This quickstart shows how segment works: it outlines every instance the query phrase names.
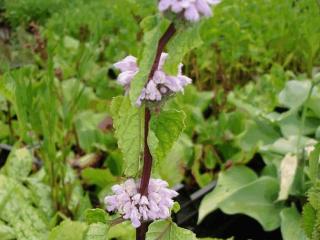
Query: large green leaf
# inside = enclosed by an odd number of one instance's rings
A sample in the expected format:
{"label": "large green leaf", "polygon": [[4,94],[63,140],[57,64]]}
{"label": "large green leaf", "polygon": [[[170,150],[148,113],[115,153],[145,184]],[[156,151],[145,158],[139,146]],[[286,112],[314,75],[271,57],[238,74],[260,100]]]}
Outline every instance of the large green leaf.
{"label": "large green leaf", "polygon": [[177,225],[170,220],[159,220],[161,221],[156,221],[151,224],[148,229],[147,235],[146,236],[146,240],[195,240],[197,239],[194,233],[193,233],[189,230],[178,227]]}
{"label": "large green leaf", "polygon": [[282,210],[280,214],[281,218],[281,231],[283,239],[284,240],[307,240],[307,238],[302,228],[301,216],[300,215],[296,208],[292,207],[291,208],[287,208]]}
{"label": "large green leaf", "polygon": [[173,145],[173,146],[171,150],[167,155],[165,159],[162,162],[162,163],[157,166],[157,170],[162,179],[166,180],[169,184],[171,186],[178,184],[183,180],[186,166],[186,160],[184,159],[189,159],[189,155],[193,154],[192,153],[192,142],[187,142],[183,139],[187,138],[185,135],[185,138],[179,137],[181,138]]}
{"label": "large green leaf", "polygon": [[280,137],[280,135],[272,125],[268,122],[264,120],[258,118],[253,121],[247,121],[247,123],[246,130],[240,135],[239,136],[239,141],[240,147],[244,150],[249,151],[253,149],[255,147],[273,143],[274,142]]}
{"label": "large green leaf", "polygon": [[297,112],[287,112],[283,114],[282,114],[280,119],[279,120],[279,125],[283,136],[287,138],[291,136],[297,136],[300,134],[307,135],[311,135],[314,134],[317,128],[320,124],[320,120],[316,118],[306,118],[304,122],[304,128],[303,128],[301,133],[300,133],[301,125],[301,121],[302,123],[301,117],[299,117]]}
{"label": "large green leaf", "polygon": [[46,215],[40,208],[35,208],[34,206],[37,199],[33,199],[32,195],[29,190],[17,181],[4,175],[0,175],[0,220],[2,220],[11,228],[12,228],[17,239],[28,239],[32,240],[45,239],[48,233],[48,219],[45,219]]}
{"label": "large green leaf", "polygon": [[0,239],[3,240],[12,240],[16,239],[16,235],[13,229],[10,227],[6,225],[0,221]]}
{"label": "large green leaf", "polygon": [[149,74],[154,60],[156,55],[158,42],[160,38],[163,31],[163,27],[168,24],[162,20],[158,20],[158,23],[152,30],[145,32],[144,39],[144,47],[142,57],[139,63],[139,71],[133,79],[131,83],[130,91],[129,95],[130,95],[131,104],[136,105],[137,100],[140,95],[143,88],[148,79]]}
{"label": "large green leaf", "polygon": [[280,92],[279,97],[279,102],[284,106],[290,108],[295,108],[300,106],[307,100],[309,92],[311,88],[311,82],[309,81],[301,81],[293,80],[287,82],[285,88]]}
{"label": "large green leaf", "polygon": [[30,151],[26,148],[23,148],[19,149],[13,149],[11,152],[3,169],[3,173],[8,176],[10,177],[19,179],[27,177],[30,173],[32,168],[33,157]]}
{"label": "large green leaf", "polygon": [[202,40],[200,35],[200,31],[201,23],[197,23],[186,29],[183,27],[177,31],[177,32],[173,39],[169,42],[167,51],[168,53],[169,54],[164,66],[164,71],[169,75],[177,75],[178,71],[178,65],[182,62],[184,55],[193,49],[200,46],[202,44]]}
{"label": "large green leaf", "polygon": [[107,223],[108,215],[107,217],[106,211],[102,209],[97,208],[95,209],[88,209],[85,213],[85,217],[86,221],[88,224],[99,223]]}
{"label": "large green leaf", "polygon": [[51,232],[49,236],[48,240],[82,240],[88,228],[88,225],[84,223],[79,222],[75,222],[68,220],[64,220],[60,225],[55,227]]}
{"label": "large green leaf", "polygon": [[84,240],[108,240],[107,234],[108,232],[108,227],[106,224],[100,223],[95,223],[90,225],[88,230],[85,236]]}
{"label": "large green leaf", "polygon": [[217,185],[214,190],[205,196],[201,203],[199,210],[199,223],[203,220],[206,215],[218,208],[222,203],[236,192],[242,187],[248,184],[257,179],[256,175],[253,171],[248,168],[244,167],[234,167],[229,170],[221,173],[220,172]]}
{"label": "large green leaf", "polygon": [[101,148],[105,150],[110,146],[116,145],[115,139],[111,134],[102,132],[99,128],[99,125],[103,120],[107,116],[103,113],[96,113],[92,111],[83,111],[76,115],[75,122],[75,126],[78,139],[80,147],[87,152],[92,152],[95,146]]}
{"label": "large green leaf", "polygon": [[121,96],[113,99],[111,109],[115,130],[115,134],[118,140],[118,145],[122,152],[125,163],[125,174],[129,176],[133,176],[138,172],[140,160],[140,155],[142,147],[142,124],[143,112],[141,108],[137,108],[131,105],[129,98]]}
{"label": "large green leaf", "polygon": [[[154,158],[160,163],[167,155],[170,151],[172,147],[179,137],[184,128],[184,122],[185,116],[184,112],[180,111],[172,110],[162,110],[159,115],[153,114],[150,121],[150,128],[153,134],[150,134],[148,141],[149,142],[150,150]],[[157,140],[153,139],[156,137]]]}
{"label": "large green leaf", "polygon": [[220,174],[217,187],[202,200],[199,211],[199,222],[209,213],[219,208],[224,212],[228,214],[233,214],[240,213],[245,214],[257,220],[267,232],[268,231],[278,228],[280,224],[279,214],[281,209],[281,205],[275,205],[274,202],[277,196],[279,190],[279,186],[277,180],[271,177],[264,177],[258,178],[253,171],[245,167],[234,167],[229,170]]}
{"label": "large green leaf", "polygon": [[81,174],[83,179],[88,183],[90,184],[94,184],[102,188],[111,183],[116,182],[116,178],[112,175],[109,169],[88,168],[87,168],[83,170]]}

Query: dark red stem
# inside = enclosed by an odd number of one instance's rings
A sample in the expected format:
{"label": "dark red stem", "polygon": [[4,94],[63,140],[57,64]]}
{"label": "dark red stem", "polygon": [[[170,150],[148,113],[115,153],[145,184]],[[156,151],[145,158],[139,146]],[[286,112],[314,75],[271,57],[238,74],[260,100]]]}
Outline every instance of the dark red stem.
{"label": "dark red stem", "polygon": [[[151,116],[150,108],[146,107],[145,106],[145,110],[144,133],[144,162],[141,181],[140,189],[140,193],[143,195],[147,195],[147,193],[152,167],[152,156],[147,142],[149,130],[149,124]],[[157,52],[151,69],[149,74],[147,84],[153,76],[159,65],[161,55],[166,45],[175,33],[176,31],[175,27],[173,23],[171,23],[166,31],[160,39],[158,43]]]}
{"label": "dark red stem", "polygon": [[151,117],[151,113],[149,108],[147,107],[145,107],[144,130],[144,162],[141,180],[140,191],[141,195],[147,195],[148,188],[149,182],[151,176],[152,164],[153,159],[147,142],[149,130],[149,124]]}
{"label": "dark red stem", "polygon": [[[152,169],[152,163],[153,161],[148,144],[149,125],[151,117],[150,109],[146,105],[145,109],[144,130],[144,162],[141,180],[140,191],[141,195],[148,195],[148,187]],[[147,84],[153,76],[156,70],[158,69],[161,55],[166,45],[176,32],[176,29],[173,23],[171,23],[165,33],[163,34],[158,43],[156,55],[146,83]],[[147,232],[148,224],[144,223],[136,230],[136,240],[145,240],[146,232]]]}

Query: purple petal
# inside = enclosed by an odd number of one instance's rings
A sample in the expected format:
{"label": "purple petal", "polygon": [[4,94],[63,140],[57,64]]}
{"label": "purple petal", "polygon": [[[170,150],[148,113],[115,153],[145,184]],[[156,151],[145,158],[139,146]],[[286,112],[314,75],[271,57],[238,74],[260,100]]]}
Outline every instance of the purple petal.
{"label": "purple petal", "polygon": [[120,73],[117,79],[117,81],[120,85],[125,86],[129,85],[132,80],[137,73],[138,72],[127,71]]}
{"label": "purple petal", "polygon": [[114,67],[118,69],[122,72],[128,71],[132,71],[134,72],[139,70],[137,64],[137,59],[131,55],[124,58],[124,59],[114,64]]}
{"label": "purple petal", "polygon": [[159,63],[159,65],[158,69],[161,70],[162,70],[164,64],[168,56],[168,53],[162,52],[161,55]]}
{"label": "purple petal", "polygon": [[196,7],[200,13],[204,15],[205,16],[211,16],[212,14],[211,7],[210,9],[209,5],[206,0],[196,0]]}
{"label": "purple petal", "polygon": [[172,0],[161,0],[158,5],[159,12],[160,11],[162,12],[165,11],[171,6],[172,2]]}
{"label": "purple petal", "polygon": [[183,6],[182,6],[180,1],[176,0],[173,0],[173,1],[171,5],[171,10],[176,13],[178,13],[182,11],[183,10]]}
{"label": "purple petal", "polygon": [[211,5],[216,5],[220,3],[222,1],[220,0],[205,0]]}
{"label": "purple petal", "polygon": [[200,16],[196,7],[194,4],[192,4],[185,10],[184,14],[185,18],[190,21],[195,22],[199,20],[200,18]]}

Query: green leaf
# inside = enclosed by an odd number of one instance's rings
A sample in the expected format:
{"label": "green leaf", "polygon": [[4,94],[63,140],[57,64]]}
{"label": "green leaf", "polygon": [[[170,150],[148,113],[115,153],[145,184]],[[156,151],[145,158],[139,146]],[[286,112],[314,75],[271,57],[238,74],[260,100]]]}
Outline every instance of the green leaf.
{"label": "green leaf", "polygon": [[16,239],[16,235],[14,230],[10,227],[6,225],[4,225],[0,220],[0,239],[3,240],[12,240]]}
{"label": "green leaf", "polygon": [[53,229],[50,234],[48,240],[82,240],[88,228],[88,226],[84,223],[71,221],[69,220],[65,220],[58,226],[54,228]]}
{"label": "green leaf", "polygon": [[19,149],[13,149],[11,152],[3,169],[3,173],[8,176],[13,178],[20,179],[27,177],[30,173],[32,168],[33,157],[30,151],[26,148],[23,148]]}
{"label": "green leaf", "polygon": [[275,230],[280,224],[279,214],[282,206],[274,204],[274,200],[276,199],[279,188],[277,180],[271,177],[262,177],[258,179],[253,171],[243,166],[234,167],[227,171],[220,173],[217,187],[202,200],[199,211],[199,222],[209,213],[219,208],[224,212],[228,214],[233,214],[240,213],[245,214],[257,220],[266,231]]}
{"label": "green leaf", "polygon": [[108,229],[109,229],[107,225],[102,223],[95,223],[90,225],[88,231],[85,236],[84,240],[108,240],[108,235],[107,237]]}
{"label": "green leaf", "polygon": [[142,108],[137,108],[131,105],[129,98],[121,96],[113,99],[112,103],[111,108],[115,130],[115,134],[118,140],[118,145],[122,152],[126,167],[125,174],[129,176],[133,176],[136,175],[139,169],[140,157],[142,146],[142,125],[143,113]]}
{"label": "green leaf", "polygon": [[318,183],[311,188],[309,190],[307,196],[308,194],[308,199],[310,204],[311,204],[313,208],[317,210],[320,209],[320,182],[316,182]]}
{"label": "green leaf", "polygon": [[281,162],[280,167],[280,191],[278,196],[278,200],[286,200],[289,194],[290,190],[291,187],[294,181],[298,165],[298,160],[296,156],[297,155],[290,154],[290,153],[285,156]]}
{"label": "green leaf", "polygon": [[175,213],[179,212],[181,208],[180,204],[178,202],[174,202],[173,206],[172,207],[172,211]]}
{"label": "green leaf", "polygon": [[317,218],[315,209],[312,207],[310,203],[308,203],[303,206],[302,216],[303,222],[303,227],[304,231],[308,237],[309,238],[311,239],[313,234],[314,228],[315,230],[316,218]]}
{"label": "green leaf", "polygon": [[[291,112],[289,113],[284,113],[279,121],[279,125],[282,133],[284,137],[297,136],[300,134],[301,124],[301,120],[297,112]],[[313,118],[306,118],[304,123],[304,127],[301,134],[304,135],[309,135],[314,134],[314,133],[319,125],[319,119]]]}
{"label": "green leaf", "polygon": [[301,217],[299,213],[296,208],[292,207],[290,208],[286,208],[282,210],[280,214],[281,220],[281,231],[283,239],[284,240],[307,240],[307,238],[301,226]]}
{"label": "green leaf", "polygon": [[84,111],[77,115],[75,121],[75,126],[79,142],[80,147],[87,152],[92,152],[95,147],[102,147],[106,148],[110,146],[116,145],[116,142],[114,138],[111,134],[102,132],[98,127],[102,120],[106,117],[105,113],[95,113],[92,111]]}
{"label": "green leaf", "polygon": [[153,114],[150,121],[150,128],[153,133],[149,136],[148,140],[151,152],[153,157],[160,163],[167,155],[170,151],[174,144],[178,139],[185,126],[184,123],[185,116],[184,112],[180,111],[172,110],[162,110],[159,115]]}
{"label": "green leaf", "polygon": [[169,75],[177,75],[178,71],[178,65],[182,62],[184,55],[193,49],[198,47],[202,44],[202,40],[200,34],[201,23],[197,23],[186,29],[184,27],[179,29],[172,40],[168,44],[167,50],[168,54],[169,54],[164,66],[164,71]]}
{"label": "green leaf", "polygon": [[28,239],[32,240],[45,239],[48,233],[48,219],[46,219],[46,214],[38,208],[34,207],[36,199],[32,199],[32,195],[29,190],[17,181],[16,180],[0,174],[0,219],[6,222],[6,224],[14,230],[17,239]]}
{"label": "green leaf", "polygon": [[31,196],[32,199],[36,207],[44,213],[48,220],[50,220],[53,216],[55,212],[52,206],[53,206],[52,196],[51,189],[50,187],[37,179],[33,178],[28,178],[26,181],[28,189],[29,189]]}
{"label": "green leaf", "polygon": [[148,16],[143,19],[140,23],[141,28],[145,31],[149,31],[156,27],[158,25],[159,21],[159,16],[155,15],[151,15],[153,16]]}
{"label": "green leaf", "polygon": [[163,27],[168,24],[164,21],[160,20],[156,26],[151,31],[145,32],[144,39],[144,43],[145,45],[143,51],[142,57],[138,64],[139,66],[139,71],[133,79],[131,83],[130,90],[129,94],[132,105],[136,105],[137,100],[140,95],[143,88],[148,79],[149,74],[154,60],[156,55],[158,42],[160,38],[163,31]]}
{"label": "green leaf", "polygon": [[201,222],[205,216],[217,209],[224,201],[230,197],[242,187],[248,184],[257,179],[256,175],[251,169],[244,167],[234,167],[219,174],[218,181],[216,188],[211,192],[205,196],[201,203],[199,210],[199,217],[198,222]]}
{"label": "green leaf", "polygon": [[307,100],[309,92],[311,88],[311,82],[309,81],[301,81],[293,80],[287,82],[285,88],[280,92],[279,97],[279,103],[286,107],[291,108],[296,108],[300,106]]}
{"label": "green leaf", "polygon": [[[190,159],[193,151],[192,147],[193,147],[192,143],[186,135],[181,135],[180,139],[174,144],[171,150],[167,155],[165,159],[159,164],[155,168],[157,172],[161,177],[162,179],[166,180],[169,184],[171,186],[178,184],[183,180],[187,162],[186,159]],[[157,142],[154,144],[150,143],[148,144],[156,146]],[[157,140],[156,137],[152,138]],[[154,133],[151,130],[150,133]]]}
{"label": "green leaf", "polygon": [[111,227],[108,234],[109,239],[125,240],[134,239],[135,239],[135,230],[129,222],[123,222],[125,223],[118,224],[114,226]]}
{"label": "green leaf", "polygon": [[95,209],[90,209],[86,210],[85,215],[86,222],[89,224],[98,223],[107,223],[108,216],[107,215],[105,211],[105,210],[97,208]]}
{"label": "green leaf", "polygon": [[103,188],[107,185],[113,182],[116,182],[116,178],[112,175],[109,169],[103,169],[91,168],[87,168],[82,171],[81,175],[86,182],[90,184],[94,184],[102,188]]}
{"label": "green leaf", "polygon": [[309,170],[310,178],[314,184],[316,183],[319,177],[319,169],[320,151],[320,143],[316,145],[314,150],[311,152],[309,160]]}
{"label": "green leaf", "polygon": [[248,151],[252,150],[254,147],[273,143],[279,138],[280,138],[280,135],[270,123],[266,121],[258,119],[254,119],[254,121],[247,121],[246,131],[245,131],[240,135],[239,136],[239,142],[240,146],[243,150]]}
{"label": "green leaf", "polygon": [[0,95],[4,97],[9,101],[13,103],[14,103],[14,97],[15,87],[15,82],[13,78],[12,78],[10,74],[4,74],[4,75],[0,77]]}
{"label": "green leaf", "polygon": [[189,230],[178,227],[177,225],[170,220],[159,220],[161,221],[156,221],[151,224],[148,229],[147,235],[146,236],[146,240],[195,240],[197,239],[194,233],[193,233]]}
{"label": "green leaf", "polygon": [[192,165],[192,173],[200,187],[203,187],[210,183],[212,180],[212,175],[208,173],[201,173],[201,162],[203,155],[203,149],[202,145],[197,144],[194,148],[195,149],[194,152],[194,161]]}

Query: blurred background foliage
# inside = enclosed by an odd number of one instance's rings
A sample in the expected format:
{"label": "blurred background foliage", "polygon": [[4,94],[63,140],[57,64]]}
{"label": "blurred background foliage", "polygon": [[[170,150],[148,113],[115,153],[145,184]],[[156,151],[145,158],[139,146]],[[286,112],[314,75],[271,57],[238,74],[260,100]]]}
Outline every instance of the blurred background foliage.
{"label": "blurred background foliage", "polygon": [[[13,146],[9,159],[16,157],[17,164],[28,165],[24,170],[11,161],[1,160],[0,191],[9,192],[10,185],[4,186],[1,182],[13,181],[22,190],[19,199],[27,204],[34,218],[42,221],[32,231],[45,234],[66,216],[79,220],[84,219],[84,211],[89,208],[102,206],[102,200],[112,184],[121,181],[124,168],[121,153],[118,149],[113,133],[109,107],[112,97],[124,93],[115,81],[117,73],[111,64],[127,55],[141,56],[143,31],[140,25],[142,19],[156,12],[156,1],[144,0],[97,0],[93,1],[77,0],[0,0],[0,144]],[[203,188],[232,166],[239,167],[238,174],[250,175],[244,165],[256,172],[255,178],[266,175],[275,180],[271,180],[269,206],[277,212],[276,220],[272,226],[268,224],[269,218],[241,207],[235,210],[225,204],[215,206],[228,213],[244,213],[254,218],[267,230],[273,230],[281,226],[284,239],[295,239],[284,229],[288,213],[299,219],[301,214],[290,208],[294,202],[300,210],[305,201],[292,201],[288,196],[303,197],[312,184],[316,190],[319,185],[309,182],[310,176],[303,167],[307,158],[303,149],[320,140],[320,92],[319,88],[320,8],[316,0],[262,0],[240,1],[224,0],[214,10],[214,17],[202,21],[201,34],[203,45],[187,54],[184,60],[184,72],[194,80],[193,86],[188,87],[185,92],[169,102],[167,108],[183,109],[187,115],[185,131],[164,162],[156,168],[154,174],[162,177],[173,186],[183,181],[189,189]],[[282,183],[281,164],[289,152],[295,154],[300,166],[293,169],[294,178],[302,178],[288,183]],[[8,222],[7,234],[17,236],[22,226],[13,222],[11,214],[0,211],[0,227]],[[49,198],[40,207],[32,205],[36,198],[33,187],[43,186]],[[270,201],[276,199],[280,187],[286,196],[279,205],[274,207]],[[121,229],[110,233],[119,237],[128,231]],[[31,154],[27,161],[21,159],[20,154]],[[23,212],[19,221],[24,222],[28,214]],[[311,230],[309,224],[308,232],[310,236],[319,230]],[[216,208],[207,207],[203,216]],[[11,168],[18,173],[14,176],[10,174]],[[50,211],[43,209],[47,205],[52,207]],[[254,190],[239,194],[246,196]],[[23,229],[25,236],[29,236],[28,230]],[[281,184],[285,184],[289,190],[284,190]],[[259,196],[265,192],[252,192]],[[24,178],[16,179],[18,174]],[[34,184],[25,185],[26,181]],[[55,220],[50,220],[55,213]]]}

